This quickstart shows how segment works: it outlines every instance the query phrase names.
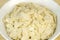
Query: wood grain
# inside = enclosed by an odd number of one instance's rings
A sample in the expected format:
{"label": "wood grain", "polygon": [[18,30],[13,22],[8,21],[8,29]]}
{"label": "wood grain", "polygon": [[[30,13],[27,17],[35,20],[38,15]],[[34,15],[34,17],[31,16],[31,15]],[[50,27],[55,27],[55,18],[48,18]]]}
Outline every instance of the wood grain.
{"label": "wood grain", "polygon": [[5,40],[1,35],[0,36],[0,40]]}
{"label": "wood grain", "polygon": [[0,9],[5,3],[9,0],[0,0]]}
{"label": "wood grain", "polygon": [[55,39],[56,40],[60,40],[60,35]]}
{"label": "wood grain", "polygon": [[56,3],[60,5],[60,0],[54,0]]}

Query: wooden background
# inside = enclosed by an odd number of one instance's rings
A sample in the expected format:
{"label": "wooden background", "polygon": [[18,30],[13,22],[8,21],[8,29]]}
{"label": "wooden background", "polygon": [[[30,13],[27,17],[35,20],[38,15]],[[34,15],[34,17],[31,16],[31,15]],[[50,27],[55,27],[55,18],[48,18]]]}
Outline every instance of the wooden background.
{"label": "wooden background", "polygon": [[0,0],[0,9],[3,5],[4,4],[8,1],[6,0]]}
{"label": "wooden background", "polygon": [[60,0],[53,0],[56,2],[60,5]]}

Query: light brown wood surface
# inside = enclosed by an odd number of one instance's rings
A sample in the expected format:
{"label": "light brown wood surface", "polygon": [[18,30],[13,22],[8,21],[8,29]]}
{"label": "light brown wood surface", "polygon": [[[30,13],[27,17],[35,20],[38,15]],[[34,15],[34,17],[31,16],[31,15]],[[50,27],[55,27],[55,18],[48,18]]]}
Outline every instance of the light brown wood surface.
{"label": "light brown wood surface", "polygon": [[0,40],[5,40],[1,35],[0,36]]}
{"label": "light brown wood surface", "polygon": [[55,2],[57,2],[60,6],[60,0],[55,0]]}
{"label": "light brown wood surface", "polygon": [[0,8],[8,1],[6,0],[0,0]]}
{"label": "light brown wood surface", "polygon": [[56,40],[60,40],[60,35],[55,39]]}

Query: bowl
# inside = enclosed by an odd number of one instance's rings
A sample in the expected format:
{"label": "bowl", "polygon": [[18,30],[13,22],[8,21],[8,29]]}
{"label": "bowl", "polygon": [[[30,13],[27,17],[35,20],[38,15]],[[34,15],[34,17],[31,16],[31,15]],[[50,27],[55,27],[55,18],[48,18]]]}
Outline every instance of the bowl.
{"label": "bowl", "polygon": [[6,3],[3,7],[0,8],[0,34],[7,40],[11,40],[11,38],[7,35],[4,24],[3,23],[2,19],[7,13],[11,12],[15,5],[22,2],[29,2],[36,3],[42,5],[46,7],[57,15],[57,24],[55,33],[52,35],[53,36],[48,39],[50,40],[54,40],[56,37],[57,36],[60,34],[60,20],[59,22],[60,18],[60,14],[59,16],[60,12],[60,6],[52,0],[42,0],[44,1],[40,0],[10,0],[7,2]]}

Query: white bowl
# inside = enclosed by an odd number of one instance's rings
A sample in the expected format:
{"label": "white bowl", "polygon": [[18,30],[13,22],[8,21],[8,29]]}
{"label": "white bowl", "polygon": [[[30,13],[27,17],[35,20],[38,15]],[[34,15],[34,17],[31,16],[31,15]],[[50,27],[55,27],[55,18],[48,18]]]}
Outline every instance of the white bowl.
{"label": "white bowl", "polygon": [[7,35],[4,25],[2,21],[2,19],[4,16],[5,15],[11,11],[12,11],[12,10],[16,4],[23,2],[30,2],[37,3],[41,5],[45,6],[50,10],[54,12],[57,16],[57,24],[56,31],[55,32],[49,40],[54,40],[57,35],[59,35],[60,29],[60,20],[59,22],[60,18],[60,14],[59,16],[60,10],[60,6],[57,4],[52,0],[42,0],[44,1],[40,0],[10,0],[1,8],[0,9],[0,34],[7,40],[11,40],[9,36]]}

